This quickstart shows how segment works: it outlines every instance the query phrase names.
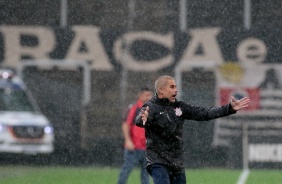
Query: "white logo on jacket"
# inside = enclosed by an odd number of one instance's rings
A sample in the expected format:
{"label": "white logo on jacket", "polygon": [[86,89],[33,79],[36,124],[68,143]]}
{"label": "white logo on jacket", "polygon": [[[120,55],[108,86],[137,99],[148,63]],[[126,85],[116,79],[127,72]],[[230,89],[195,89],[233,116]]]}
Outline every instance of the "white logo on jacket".
{"label": "white logo on jacket", "polygon": [[182,111],[181,108],[176,108],[175,111],[176,116],[181,116],[182,115]]}

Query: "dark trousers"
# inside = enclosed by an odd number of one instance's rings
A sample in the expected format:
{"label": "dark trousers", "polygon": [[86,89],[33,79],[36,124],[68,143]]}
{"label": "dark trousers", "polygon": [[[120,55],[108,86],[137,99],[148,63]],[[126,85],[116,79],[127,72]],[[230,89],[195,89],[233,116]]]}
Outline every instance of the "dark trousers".
{"label": "dark trousers", "polygon": [[127,183],[127,179],[128,179],[130,173],[134,167],[139,166],[140,166],[141,170],[140,178],[141,182],[141,184],[149,184],[149,175],[146,170],[146,161],[145,150],[136,150],[132,151],[124,150],[124,163],[121,170],[118,181],[118,184],[123,184]]}
{"label": "dark trousers", "polygon": [[149,166],[148,165],[147,169],[153,179],[154,184],[186,184],[186,177],[185,172],[183,173],[179,173],[170,168],[165,165],[161,164],[154,164]]}

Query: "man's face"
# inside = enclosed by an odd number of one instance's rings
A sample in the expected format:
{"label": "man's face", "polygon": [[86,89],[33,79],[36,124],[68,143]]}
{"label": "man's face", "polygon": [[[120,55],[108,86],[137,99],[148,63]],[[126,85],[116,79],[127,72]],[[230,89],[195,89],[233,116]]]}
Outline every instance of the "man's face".
{"label": "man's face", "polygon": [[161,93],[163,98],[167,98],[170,102],[174,102],[176,101],[177,89],[176,85],[175,80],[168,80],[165,86],[161,88],[160,89],[160,93]]}
{"label": "man's face", "polygon": [[152,98],[152,92],[150,91],[142,91],[144,92],[140,93],[139,99],[144,103],[148,101]]}

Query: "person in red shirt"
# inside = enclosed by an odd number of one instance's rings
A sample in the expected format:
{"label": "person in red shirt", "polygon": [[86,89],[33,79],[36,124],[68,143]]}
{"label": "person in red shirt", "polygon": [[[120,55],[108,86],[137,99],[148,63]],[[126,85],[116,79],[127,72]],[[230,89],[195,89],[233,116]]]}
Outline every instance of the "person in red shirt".
{"label": "person in red shirt", "polygon": [[141,184],[149,184],[149,175],[146,170],[146,156],[145,154],[146,146],[145,129],[136,126],[134,122],[136,117],[140,112],[142,106],[146,102],[152,98],[152,93],[148,87],[144,87],[140,89],[138,95],[138,99],[136,103],[130,106],[127,114],[126,119],[122,124],[122,130],[125,143],[124,146],[124,162],[118,180],[118,184],[124,184],[126,183],[130,173],[135,166],[141,166]]}

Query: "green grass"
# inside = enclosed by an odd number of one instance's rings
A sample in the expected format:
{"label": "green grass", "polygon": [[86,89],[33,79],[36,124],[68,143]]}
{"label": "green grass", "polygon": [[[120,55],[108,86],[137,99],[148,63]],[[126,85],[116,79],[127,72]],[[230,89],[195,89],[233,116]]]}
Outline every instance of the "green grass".
{"label": "green grass", "polygon": [[[35,167],[13,166],[2,167],[0,169],[0,184],[86,184],[90,183],[97,184],[116,184],[119,172],[119,168],[77,167]],[[216,169],[197,169],[193,170],[189,169],[186,172],[188,184],[231,184],[236,183],[241,172],[240,170]],[[280,184],[282,180],[282,170],[251,170],[249,177],[246,184]],[[128,184],[140,184],[139,177],[139,170],[137,169],[132,172],[128,181]]]}
{"label": "green grass", "polygon": [[230,184],[234,183],[235,184],[239,176],[241,171],[239,170],[234,170],[214,169],[197,169],[195,170],[187,170],[186,173],[187,183],[192,184]]}
{"label": "green grass", "polygon": [[278,184],[282,183],[282,170],[270,170],[272,171],[266,170],[257,170],[253,172],[251,170],[251,173],[247,181],[247,184]]}

